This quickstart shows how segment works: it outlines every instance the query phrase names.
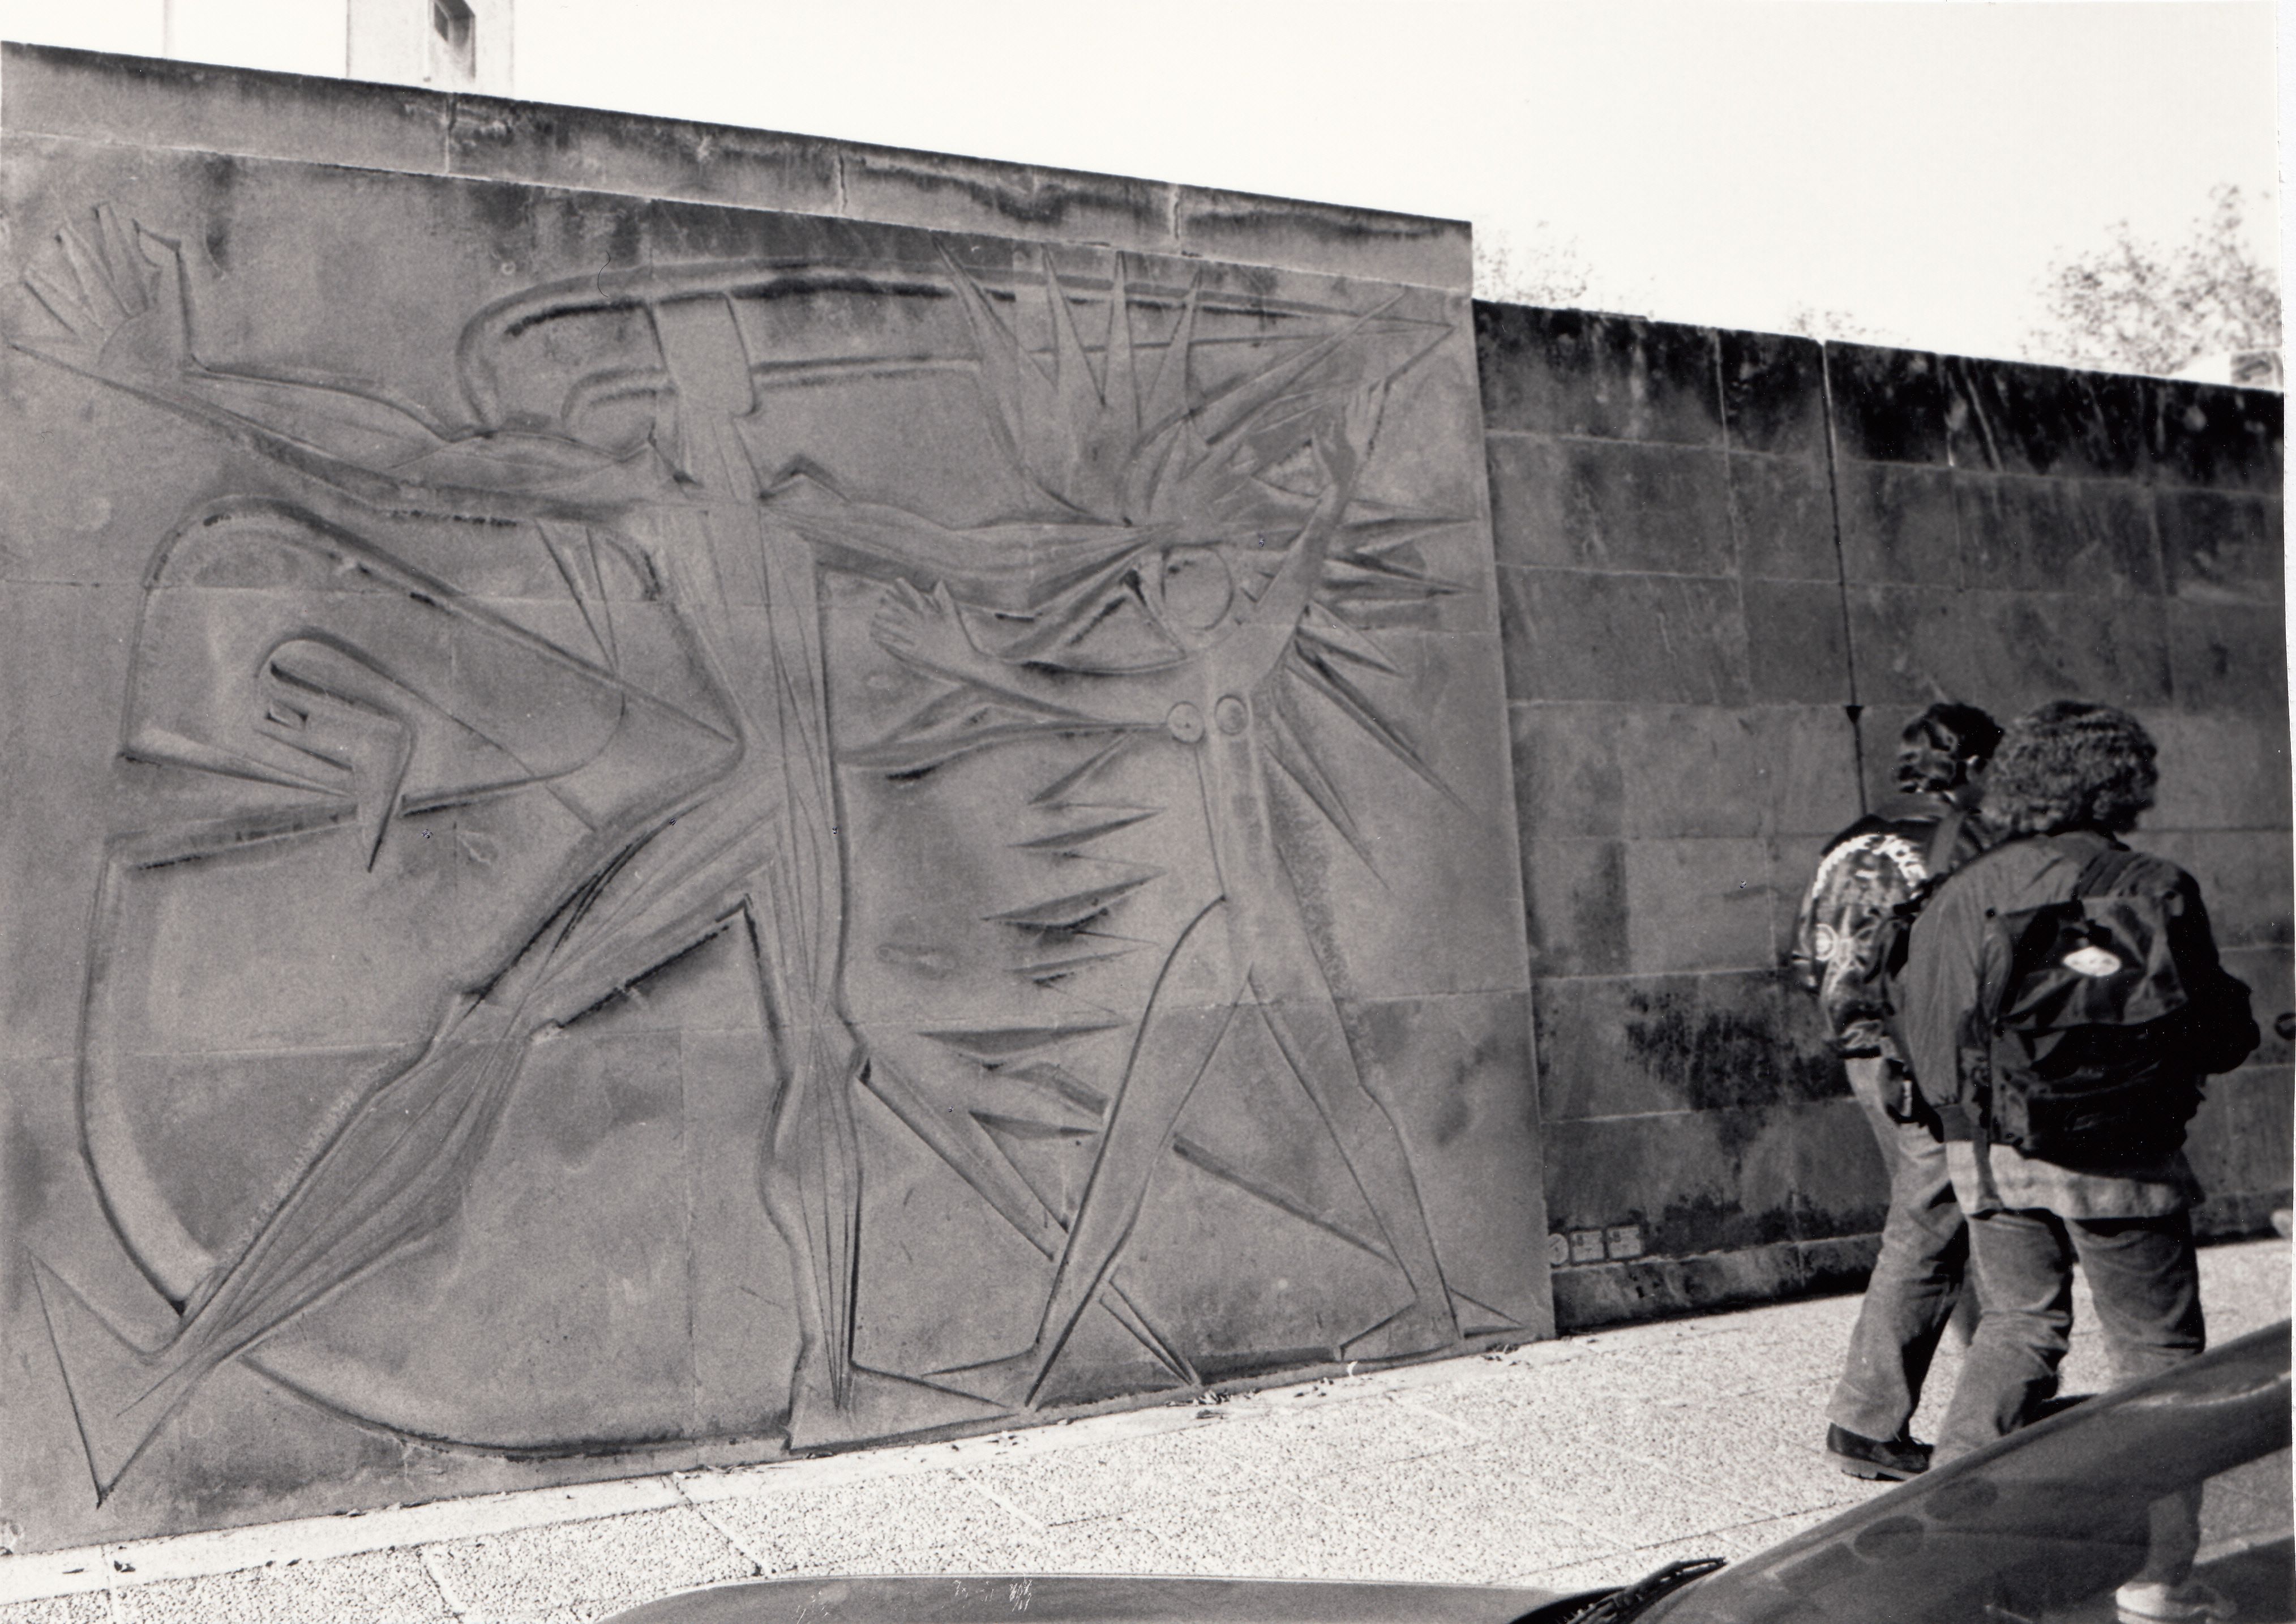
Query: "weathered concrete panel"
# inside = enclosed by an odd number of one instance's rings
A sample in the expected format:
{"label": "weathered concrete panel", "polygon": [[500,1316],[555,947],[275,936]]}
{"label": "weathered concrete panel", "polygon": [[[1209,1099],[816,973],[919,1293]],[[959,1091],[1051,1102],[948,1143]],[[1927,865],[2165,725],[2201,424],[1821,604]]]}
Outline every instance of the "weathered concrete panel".
{"label": "weathered concrete panel", "polygon": [[2279,496],[2164,488],[2153,499],[2168,589],[2178,598],[2197,602],[2276,603],[2282,598],[2285,573],[2284,510]]}
{"label": "weathered concrete panel", "polygon": [[451,101],[446,151],[447,172],[467,177],[736,204],[763,205],[810,213],[842,214],[840,186],[842,155],[839,144],[798,136],[461,94]]}
{"label": "weathered concrete panel", "polygon": [[1732,513],[1739,566],[1748,576],[1835,583],[1841,571],[1835,539],[1833,487],[1826,465],[1820,460],[1734,451],[1728,458]]}
{"label": "weathered concrete panel", "polygon": [[2152,493],[2127,482],[1955,474],[1953,483],[1965,547],[1966,583],[1972,588],[2061,593],[2079,597],[2158,596],[2161,589],[2161,556],[2153,529]]}
{"label": "weathered concrete panel", "polygon": [[1465,291],[1472,284],[1472,251],[1467,223],[1329,205],[1300,200],[1280,200],[1199,187],[1180,188],[1173,207],[1172,226],[1180,251],[1219,260],[1242,259],[1256,263],[1298,264],[1381,280]]}
{"label": "weathered concrete panel", "polygon": [[[1828,835],[1892,799],[1891,755],[1903,724],[1931,700],[1964,697],[2006,716],[2066,694],[2132,705],[2156,731],[2165,779],[2138,841],[2194,869],[2241,973],[2259,976],[2263,1018],[2284,1012],[2290,924],[2286,684],[2281,622],[2280,400],[2264,393],[1592,316],[1487,307],[1478,310],[1542,1079],[1558,1323],[1570,1327],[1851,1282],[1868,1262],[1883,1199],[1880,1164],[1807,1000],[1781,981],[1800,897]],[[2241,1111],[2276,1112],[2257,1143],[2284,1142],[2290,1106],[2243,1076],[2194,1131],[2215,1193],[2202,1217],[2210,1233],[2260,1224],[2286,1182],[2234,1140]],[[1731,551],[1718,546],[1712,458],[1725,466]],[[2259,1076],[2286,1062],[2276,1037],[2256,1061]],[[1719,383],[1718,416],[1701,369],[1710,354]]]}
{"label": "weathered concrete panel", "polygon": [[1842,1094],[1847,1084],[1824,1046],[1822,1030],[1803,1013],[1806,1002],[1767,969],[1698,975],[1572,977],[1540,985],[1536,1029],[1544,1081],[1542,1105],[1551,1121],[1741,1109],[1784,1101],[1826,1099]]}
{"label": "weathered concrete panel", "polygon": [[2173,697],[2180,709],[2231,712],[2253,710],[2286,715],[2288,684],[2285,617],[2278,606],[2190,602],[2179,599],[2168,602],[2166,618]]}
{"label": "weathered concrete panel", "polygon": [[1835,472],[1840,507],[1840,574],[1850,582],[1919,584],[1935,589],[1958,589],[1966,584],[1967,573],[1952,473],[1932,466],[1845,462]]}
{"label": "weathered concrete panel", "polygon": [[1714,334],[1712,330],[1587,312],[1484,304],[1476,307],[1485,414],[1490,430],[1718,446],[1725,437]]}
{"label": "weathered concrete panel", "polygon": [[1644,700],[1662,703],[1740,705],[1749,702],[1745,632],[1737,584],[1728,578],[1604,573],[1563,569],[1503,567],[1499,573],[1500,612],[1510,697],[1521,699]]}
{"label": "weathered concrete panel", "polygon": [[1599,440],[1493,436],[1489,460],[1495,542],[1502,564],[1711,574],[1726,573],[1734,565],[1726,457],[1719,449]]}
{"label": "weathered concrete panel", "polygon": [[1718,360],[1728,440],[1733,449],[1791,457],[1823,464],[1828,454],[1823,348],[1812,340],[1784,335],[1725,331],[1718,334]]}
{"label": "weathered concrete panel", "polygon": [[2038,592],[1956,591],[1906,585],[1849,589],[1852,639],[1859,697],[1873,702],[1913,706],[1943,697],[1986,696],[1987,709],[2007,717],[2052,697],[2076,695],[2137,709],[2163,704],[2172,693],[2170,642],[2175,607],[2152,596],[2108,600]]}
{"label": "weathered concrete panel", "polygon": [[1832,343],[1824,347],[1833,425],[1839,456],[1845,460],[1941,466],[1949,464],[1948,393],[1937,355],[1849,343]]}
{"label": "weathered concrete panel", "polygon": [[250,71],[188,62],[11,44],[0,60],[0,117],[12,135],[39,135],[136,147],[189,150],[414,172],[445,173],[453,97],[409,87]]}
{"label": "weathered concrete panel", "polygon": [[1530,837],[1755,836],[1777,832],[1832,832],[1857,816],[1851,728],[1838,708],[1786,706],[1751,708],[1586,702],[1545,702],[1511,706],[1516,791],[1524,832]]}
{"label": "weathered concrete panel", "polygon": [[2279,494],[2283,487],[2284,399],[2278,392],[2236,389],[2172,380],[2144,380],[2147,477],[2156,483]]}
{"label": "weathered concrete panel", "polygon": [[2144,473],[2145,417],[2150,383],[2137,377],[1960,357],[1943,358],[1949,398],[1948,409],[1950,461],[1960,470],[2132,481]]}
{"label": "weathered concrete panel", "polygon": [[1849,635],[1841,589],[1833,582],[1747,579],[1741,588],[1747,637],[1750,698],[1758,705],[1805,705],[1852,703],[1854,695]]}
{"label": "weathered concrete panel", "polygon": [[[1551,1331],[1513,794],[1469,305],[1440,280],[1458,228],[1370,230],[1343,210],[1280,210],[1251,265],[1249,199],[1185,217],[1226,259],[1171,255],[1171,189],[468,99],[423,162],[388,146],[362,90],[334,148],[299,127],[329,89],[11,52],[0,138],[12,256],[0,282],[0,744],[21,771],[0,841],[8,1249],[0,1257],[9,1516],[39,1546],[1025,1422],[1280,1370],[1413,1357]],[[118,85],[70,128],[57,87]]]}

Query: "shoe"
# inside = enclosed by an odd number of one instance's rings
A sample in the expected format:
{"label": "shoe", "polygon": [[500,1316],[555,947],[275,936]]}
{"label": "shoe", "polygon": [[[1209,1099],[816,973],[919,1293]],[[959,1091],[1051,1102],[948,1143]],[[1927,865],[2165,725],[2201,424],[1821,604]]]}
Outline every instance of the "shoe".
{"label": "shoe", "polygon": [[1878,1440],[1853,1433],[1837,1425],[1828,1425],[1824,1449],[1844,1473],[1864,1479],[1900,1481],[1928,1471],[1932,1449],[1902,1433],[1896,1439]]}
{"label": "shoe", "polygon": [[2234,1603],[2210,1586],[2193,1579],[2174,1586],[2161,1581],[2132,1580],[2119,1587],[2114,1596],[2117,1612],[2123,1620],[2144,1620],[2149,1624],[2185,1624],[2203,1619],[2220,1621],[2234,1619],[2237,1610]]}

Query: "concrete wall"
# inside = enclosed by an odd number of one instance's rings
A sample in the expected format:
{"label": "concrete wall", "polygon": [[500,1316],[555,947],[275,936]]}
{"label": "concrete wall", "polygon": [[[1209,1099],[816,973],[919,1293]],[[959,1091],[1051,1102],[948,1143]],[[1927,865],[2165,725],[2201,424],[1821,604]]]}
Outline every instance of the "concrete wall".
{"label": "concrete wall", "polygon": [[1024,1422],[1098,1404],[1157,1402],[1221,1380],[1425,1355],[1550,1332],[1521,910],[1464,227],[1458,226],[468,97],[12,48],[0,60],[0,162],[10,233],[0,316],[0,1132],[6,1147],[0,1516],[35,1547]]}
{"label": "concrete wall", "polygon": [[[1826,837],[1883,797],[1897,731],[1924,704],[1957,697],[2007,716],[2068,694],[2128,706],[2161,741],[2163,791],[2138,840],[2199,877],[2229,962],[2251,985],[2266,1027],[2291,1009],[2288,718],[2282,629],[2281,398],[2274,394],[1491,304],[1477,308],[1541,1075],[1557,1318],[1566,1327],[1852,1282],[1869,1259],[1885,1196],[1880,1162],[1808,1000],[1780,976],[1800,894]],[[2211,1232],[2250,1232],[2288,1194],[2290,1050],[2271,1035],[2250,1068],[2216,1082],[2192,1139]]]}

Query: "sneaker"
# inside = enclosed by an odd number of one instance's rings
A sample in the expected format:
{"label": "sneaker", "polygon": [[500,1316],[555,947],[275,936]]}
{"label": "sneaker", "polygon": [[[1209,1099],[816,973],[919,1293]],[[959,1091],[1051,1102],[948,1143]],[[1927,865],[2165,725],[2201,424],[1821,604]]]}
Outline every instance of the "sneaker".
{"label": "sneaker", "polygon": [[1890,1440],[1878,1440],[1850,1432],[1838,1425],[1828,1425],[1824,1450],[1844,1473],[1870,1480],[1902,1480],[1926,1471],[1931,1463],[1931,1447],[1914,1440],[1906,1433]]}
{"label": "sneaker", "polygon": [[2132,1580],[2119,1587],[2114,1595],[2116,1610],[2123,1620],[2144,1620],[2148,1624],[2184,1624],[2198,1620],[2227,1620],[2234,1617],[2237,1609],[2232,1602],[2211,1587],[2195,1580],[2172,1585],[2161,1581]]}

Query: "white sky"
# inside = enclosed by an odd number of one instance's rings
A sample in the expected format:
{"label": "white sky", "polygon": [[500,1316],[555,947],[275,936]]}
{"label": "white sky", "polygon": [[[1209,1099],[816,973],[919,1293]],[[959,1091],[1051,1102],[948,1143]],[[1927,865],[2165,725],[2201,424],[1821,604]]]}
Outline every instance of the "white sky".
{"label": "white sky", "polygon": [[[1567,240],[1592,275],[1585,302],[1690,320],[1776,328],[1800,309],[1844,312],[1883,340],[1972,353],[2014,353],[2038,316],[2038,283],[2054,257],[2101,243],[2114,220],[2170,240],[2208,209],[2211,186],[2241,186],[2266,252],[2277,234],[2274,13],[2270,4],[2185,0],[2012,4],[1642,0],[1501,4],[1472,0],[1172,0],[1120,4],[1068,0],[518,0],[516,93],[523,96],[1467,218],[1500,241]],[[325,0],[175,0],[185,54],[313,71],[340,70],[340,14]],[[160,0],[0,0],[0,35],[152,54],[160,45]]]}

